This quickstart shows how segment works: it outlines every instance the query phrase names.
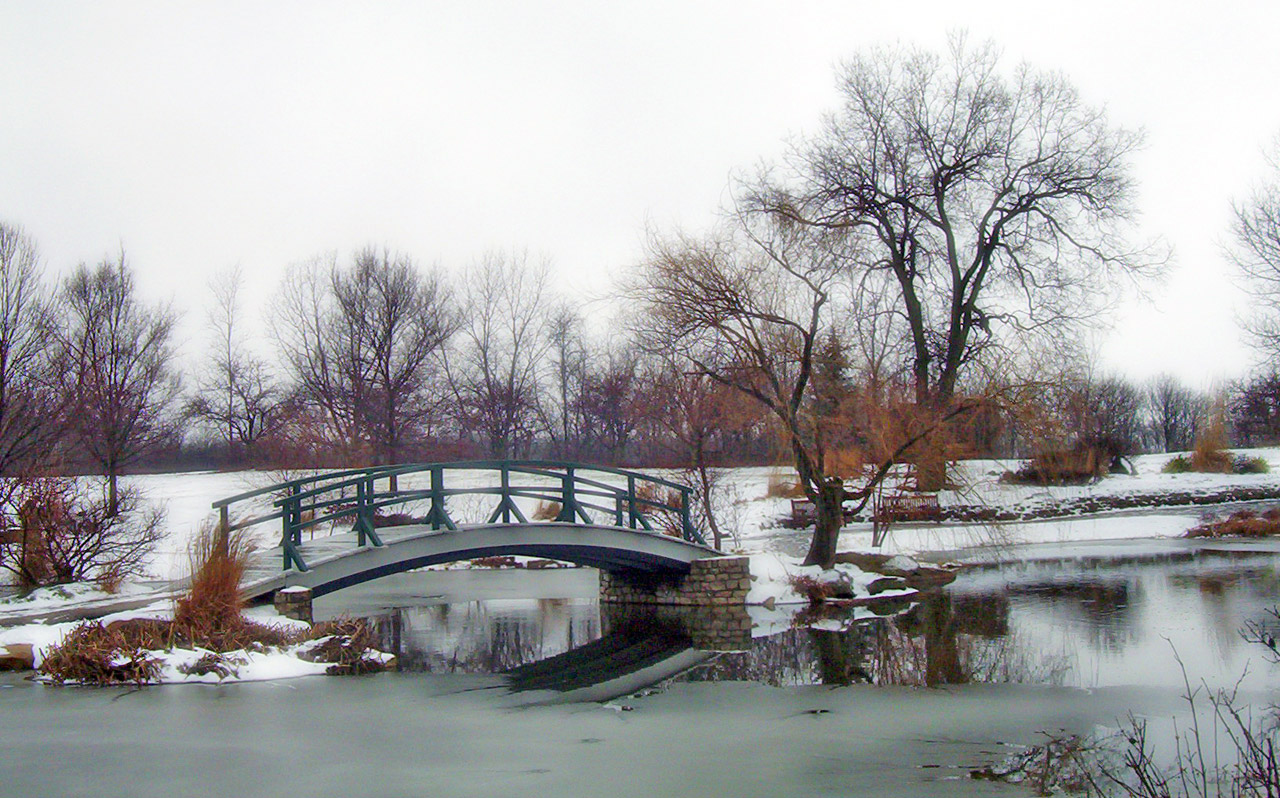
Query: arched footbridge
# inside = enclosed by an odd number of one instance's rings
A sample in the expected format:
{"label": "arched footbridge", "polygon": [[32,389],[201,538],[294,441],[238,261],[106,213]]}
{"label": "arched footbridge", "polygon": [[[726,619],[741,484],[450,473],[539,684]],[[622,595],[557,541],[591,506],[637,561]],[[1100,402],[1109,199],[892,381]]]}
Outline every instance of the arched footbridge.
{"label": "arched footbridge", "polygon": [[566,561],[617,573],[685,574],[695,560],[723,555],[707,545],[690,517],[691,491],[684,485],[627,470],[552,461],[472,461],[390,466],[327,472],[287,481],[213,502],[222,530],[231,531],[278,522],[279,544],[255,553],[243,583],[248,599],[263,597],[287,586],[305,586],[319,595],[390,574],[434,564],[496,556],[517,555]]}

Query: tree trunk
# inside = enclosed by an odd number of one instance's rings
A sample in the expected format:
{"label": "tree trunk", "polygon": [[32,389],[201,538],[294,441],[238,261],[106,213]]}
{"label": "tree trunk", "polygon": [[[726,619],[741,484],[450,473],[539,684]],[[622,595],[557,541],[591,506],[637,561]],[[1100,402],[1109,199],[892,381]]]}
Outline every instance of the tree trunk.
{"label": "tree trunk", "polygon": [[917,405],[918,421],[924,428],[934,427],[933,431],[918,442],[913,448],[914,452],[911,459],[915,467],[916,490],[923,492],[937,492],[946,488],[947,464],[945,446],[947,437],[944,424],[938,421],[944,418],[948,401],[936,396],[934,400],[923,405]]}
{"label": "tree trunk", "polygon": [[816,657],[820,682],[827,686],[845,686],[860,681],[870,681],[869,675],[862,668],[857,655],[860,651],[860,646],[855,645],[858,641],[851,636],[855,633],[848,631],[841,632],[811,628],[808,632]]}
{"label": "tree trunk", "polygon": [[803,563],[805,565],[816,565],[824,569],[834,568],[839,533],[843,525],[843,505],[844,493],[842,481],[834,478],[829,478],[819,484],[813,496],[816,513],[815,529],[808,553]]}
{"label": "tree trunk", "polygon": [[118,467],[116,463],[112,462],[107,464],[108,492],[108,498],[107,517],[113,517],[118,514]]}
{"label": "tree trunk", "polygon": [[701,487],[701,499],[705,516],[713,538],[713,548],[721,549],[722,535],[713,511],[711,497],[711,477],[706,462],[703,449],[702,441],[698,440],[693,447],[693,462]]}
{"label": "tree trunk", "polygon": [[958,640],[950,596],[939,590],[921,604],[926,654],[926,685],[931,686],[942,684],[963,684],[969,681],[964,672],[960,662]]}

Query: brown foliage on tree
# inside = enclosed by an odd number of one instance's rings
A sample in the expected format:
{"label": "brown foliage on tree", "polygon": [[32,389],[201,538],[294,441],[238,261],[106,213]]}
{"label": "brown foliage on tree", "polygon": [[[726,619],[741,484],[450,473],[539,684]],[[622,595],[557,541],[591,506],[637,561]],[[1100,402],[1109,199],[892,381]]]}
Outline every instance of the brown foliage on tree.
{"label": "brown foliage on tree", "polygon": [[832,364],[823,361],[823,341],[829,338],[834,301],[847,299],[841,279],[849,253],[850,239],[841,233],[782,223],[774,216],[738,220],[739,224],[715,239],[701,241],[689,238],[655,239],[631,295],[641,310],[636,322],[641,343],[650,353],[672,353],[690,371],[755,400],[768,413],[793,461],[803,490],[816,507],[817,520],[806,563],[832,567],[846,498],[863,507],[896,461],[942,422],[963,409],[955,407],[940,419],[926,419],[919,432],[901,441],[873,471],[857,474],[853,488],[845,485],[837,471],[837,455],[851,433],[845,423],[832,423],[841,411],[832,405],[835,386],[819,373],[829,371]]}

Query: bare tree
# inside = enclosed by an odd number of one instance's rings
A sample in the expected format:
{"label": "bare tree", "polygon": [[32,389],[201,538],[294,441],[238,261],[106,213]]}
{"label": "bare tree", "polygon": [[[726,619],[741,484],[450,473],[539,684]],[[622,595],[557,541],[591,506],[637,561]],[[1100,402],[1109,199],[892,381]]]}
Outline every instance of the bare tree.
{"label": "bare tree", "polygon": [[1245,277],[1245,286],[1254,298],[1253,314],[1245,324],[1265,359],[1274,364],[1280,361],[1280,136],[1277,136],[1266,156],[1268,167],[1267,179],[1258,185],[1247,200],[1233,203],[1232,232],[1235,244],[1228,252]]}
{"label": "bare tree", "polygon": [[13,475],[15,468],[26,466],[47,449],[60,431],[62,408],[51,383],[52,334],[53,330],[51,304],[41,283],[41,268],[36,244],[21,228],[0,222],[0,474]]}
{"label": "bare tree", "polygon": [[606,461],[619,462],[624,458],[626,450],[643,418],[642,406],[646,400],[637,371],[639,353],[627,347],[597,352],[591,359],[592,365],[584,369],[580,392],[572,406],[580,424],[578,437],[585,448]]}
{"label": "bare tree", "polygon": [[357,253],[349,267],[341,269],[334,258],[318,259],[289,273],[275,312],[273,328],[288,367],[305,402],[318,409],[327,420],[333,440],[349,448],[368,446],[380,463],[393,463],[441,407],[432,389],[436,360],[458,324],[451,293],[436,273],[422,273],[408,257],[368,248]]}
{"label": "bare tree", "polygon": [[1079,442],[1112,455],[1130,456],[1141,451],[1144,396],[1136,386],[1115,375],[1098,379],[1085,380],[1072,387],[1072,410],[1074,415],[1076,436]]}
{"label": "bare tree", "polygon": [[1234,436],[1238,444],[1247,445],[1270,444],[1280,439],[1280,372],[1273,371],[1256,375],[1234,387],[1231,392],[1230,413]]}
{"label": "bare tree", "polygon": [[171,407],[179,389],[179,379],[172,369],[171,338],[176,317],[169,305],[144,305],[137,296],[134,281],[123,251],[114,259],[105,259],[93,270],[82,264],[65,280],[62,292],[63,318],[59,325],[59,373],[71,405],[70,427],[75,438],[92,460],[103,469],[108,481],[107,513],[114,516],[120,508],[117,480],[122,469],[170,438],[176,429]]}
{"label": "bare tree", "polygon": [[355,370],[343,364],[343,357],[349,350],[331,291],[331,279],[338,269],[336,254],[317,258],[289,269],[274,300],[271,315],[271,328],[293,387],[302,405],[299,409],[304,416],[319,416],[325,428],[323,434],[330,444],[347,451],[360,443],[359,421],[351,398],[357,390],[349,381]]}
{"label": "bare tree", "polygon": [[196,393],[188,404],[188,414],[211,425],[229,449],[241,445],[251,455],[254,444],[277,428],[282,420],[283,393],[264,361],[249,350],[240,329],[239,301],[242,278],[238,268],[216,277],[212,284],[213,304],[209,311],[208,325],[216,344],[210,350],[211,356],[197,378]]}
{"label": "bare tree", "polygon": [[1201,423],[1209,411],[1209,401],[1207,397],[1192,390],[1167,373],[1154,378],[1147,386],[1146,395],[1147,406],[1154,439],[1161,450],[1167,452],[1188,450],[1193,444]]}
{"label": "bare tree", "polygon": [[[849,265],[859,272],[883,272],[891,276],[910,349],[910,367],[918,406],[938,415],[947,412],[965,369],[1000,340],[1002,328],[1024,338],[1080,321],[1102,306],[1116,277],[1152,273],[1156,267],[1146,253],[1127,248],[1122,233],[1132,214],[1133,189],[1128,163],[1142,135],[1111,126],[1102,110],[1086,106],[1063,76],[1020,66],[1006,79],[995,46],[970,47],[963,36],[954,36],[947,57],[920,50],[876,50],[849,60],[839,75],[843,106],[829,118],[822,133],[794,152],[794,180],[765,179],[748,197],[751,208],[807,225],[848,231],[860,239],[863,253]],[[928,489],[940,487],[941,471],[921,475]]]}
{"label": "bare tree", "polygon": [[559,414],[558,425],[549,425],[554,439],[558,431],[559,443],[560,456],[568,456],[576,451],[576,436],[579,426],[574,410],[575,405],[582,395],[582,386],[586,358],[581,329],[582,320],[576,311],[566,304],[559,307],[551,314],[548,326],[548,334],[553,372],[552,376],[557,389],[557,398]]}
{"label": "bare tree", "polygon": [[348,344],[346,361],[352,372],[353,397],[360,423],[383,464],[395,463],[404,444],[419,432],[428,419],[440,409],[430,387],[437,358],[458,324],[451,293],[435,273],[424,276],[407,258],[367,248],[357,255],[352,269],[333,275],[333,291]]}
{"label": "bare tree", "polygon": [[669,354],[660,360],[661,368],[646,375],[645,402],[650,418],[674,443],[695,484],[695,494],[701,505],[701,513],[712,535],[712,546],[720,548],[724,537],[714,505],[721,474],[715,467],[715,459],[725,437],[757,424],[759,420],[758,405],[743,393],[696,371],[686,371],[677,357]]}
{"label": "bare tree", "polygon": [[895,460],[923,437],[921,432],[907,438],[869,475],[858,475],[859,484],[847,488],[837,474],[833,455],[849,431],[830,423],[827,409],[819,400],[814,378],[822,338],[831,328],[830,317],[851,255],[847,234],[788,224],[776,217],[760,217],[754,226],[744,223],[710,241],[681,238],[651,241],[649,256],[630,295],[640,308],[636,320],[640,342],[651,353],[671,353],[687,365],[687,370],[750,396],[770,414],[792,456],[804,492],[814,502],[817,518],[806,564],[833,566],[846,497],[864,506]]}
{"label": "bare tree", "polygon": [[491,252],[469,274],[463,289],[465,315],[455,351],[449,353],[448,368],[459,421],[464,431],[480,436],[491,456],[502,459],[527,449],[544,417],[540,404],[540,370],[549,348],[546,307],[550,303],[547,263],[531,263],[526,255],[507,256]]}

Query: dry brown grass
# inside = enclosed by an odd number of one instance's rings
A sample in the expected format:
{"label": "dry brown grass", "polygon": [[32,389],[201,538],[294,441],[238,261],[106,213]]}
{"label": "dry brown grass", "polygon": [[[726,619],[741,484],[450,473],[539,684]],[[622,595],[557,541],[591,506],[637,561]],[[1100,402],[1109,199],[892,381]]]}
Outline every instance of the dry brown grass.
{"label": "dry brown grass", "polygon": [[170,621],[150,619],[131,619],[106,625],[96,622],[86,622],[77,627],[58,645],[50,648],[38,670],[57,684],[68,683],[102,686],[125,684],[141,685],[156,681],[159,674],[159,662],[151,652],[177,648],[208,648],[214,649],[180,670],[190,675],[214,673],[223,678],[237,674],[235,658],[227,656],[229,652],[243,650],[264,651],[319,640],[319,644],[303,650],[298,656],[312,662],[333,663],[325,672],[334,675],[361,674],[385,670],[386,665],[368,654],[378,643],[375,633],[363,619],[340,618],[308,629],[296,630],[245,621],[229,625],[209,639],[192,639],[189,629]]}
{"label": "dry brown grass", "polygon": [[189,551],[191,578],[188,593],[176,601],[173,626],[178,634],[187,641],[217,651],[234,650],[256,638],[241,615],[245,604],[239,590],[253,547],[240,529],[223,535],[217,527],[205,526],[195,538]]}
{"label": "dry brown grass", "polygon": [[117,623],[107,627],[97,622],[87,622],[73,629],[60,645],[52,647],[45,655],[40,670],[56,683],[70,682],[99,685],[144,684],[155,680],[160,664],[144,650],[132,645]]}
{"label": "dry brown grass", "polygon": [[311,632],[311,638],[322,641],[317,645],[312,647],[302,656],[309,661],[333,663],[325,670],[328,675],[357,675],[385,671],[385,665],[379,660],[367,656],[378,642],[373,631],[364,619],[354,619],[344,616],[317,625]]}
{"label": "dry brown grass", "polygon": [[806,494],[798,481],[788,479],[777,473],[771,473],[768,479],[766,496],[770,498],[804,498]]}
{"label": "dry brown grass", "polygon": [[540,500],[531,517],[532,521],[554,521],[559,515],[562,509],[561,504],[557,502],[548,502]]}
{"label": "dry brown grass", "polygon": [[1197,526],[1187,532],[1185,536],[1194,538],[1201,537],[1217,538],[1222,537],[1267,537],[1280,535],[1280,509],[1273,508],[1260,515],[1248,510],[1241,510],[1231,514],[1227,519],[1208,522]]}
{"label": "dry brown grass", "polygon": [[39,670],[56,683],[70,682],[97,685],[152,683],[158,676],[158,661],[148,652],[178,648],[202,648],[211,651],[182,670],[188,674],[217,674],[221,679],[236,673],[235,663],[226,656],[227,652],[286,647],[315,639],[323,642],[305,651],[310,662],[331,662],[330,674],[357,674],[384,670],[383,663],[367,655],[377,640],[364,620],[341,619],[299,631],[246,620],[242,614],[244,604],[239,587],[252,549],[245,537],[235,531],[223,539],[216,528],[205,527],[194,542],[191,551],[192,578],[189,592],[176,602],[173,620],[132,619],[103,626],[95,622],[81,624],[47,654]]}
{"label": "dry brown grass", "polygon": [[1233,473],[1233,461],[1231,455],[1225,448],[1226,442],[1225,425],[1221,408],[1215,410],[1203,431],[1197,436],[1194,449],[1191,455],[1191,470],[1202,473]]}

